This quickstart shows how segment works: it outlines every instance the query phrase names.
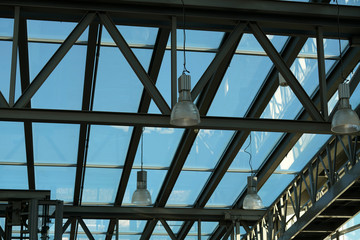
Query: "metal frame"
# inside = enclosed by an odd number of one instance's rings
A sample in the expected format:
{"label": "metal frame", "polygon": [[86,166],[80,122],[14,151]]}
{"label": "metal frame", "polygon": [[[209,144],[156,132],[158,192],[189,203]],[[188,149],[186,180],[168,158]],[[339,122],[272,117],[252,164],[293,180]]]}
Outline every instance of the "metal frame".
{"label": "metal frame", "polygon": [[[74,207],[81,204],[82,184],[85,172],[87,145],[91,124],[135,126],[132,135],[115,202],[115,208],[121,206],[141,134],[142,126],[172,127],[169,122],[170,109],[155,85],[171,28],[175,29],[183,27],[178,20],[182,18],[182,5],[178,3],[170,3],[164,0],[117,1],[107,0],[84,5],[82,1],[58,2],[51,0],[43,2],[20,0],[0,0],[0,16],[15,18],[14,30],[11,79],[9,103],[0,93],[0,120],[24,122],[26,145],[29,188],[35,190],[34,159],[32,133],[32,122],[81,123],[80,131],[76,179],[74,193]],[[227,32],[215,57],[191,93],[194,100],[198,96],[197,104],[202,116],[202,123],[198,126],[185,130],[155,204],[155,209],[164,207],[186,160],[188,154],[197,135],[197,129],[224,129],[237,131],[195,203],[194,208],[203,208],[251,131],[264,131],[287,132],[257,174],[260,188],[277,167],[282,158],[292,147],[303,133],[330,134],[330,123],[323,120],[328,120],[327,101],[336,90],[343,74],[347,75],[360,60],[360,48],[355,46],[360,24],[360,7],[337,6],[330,5],[258,0],[249,1],[241,0],[241,4],[234,0],[196,1],[185,0],[187,15],[187,29],[219,30]],[[244,31],[253,33],[306,109],[294,121],[258,119],[278,86],[277,79],[278,71],[273,67],[247,113],[245,118],[205,117]],[[99,23],[103,23],[120,49],[145,87],[137,114],[92,112],[91,101],[96,73],[96,52],[101,44],[97,40]],[[89,25],[90,29],[87,43],[88,49],[86,64],[82,111],[37,110],[24,108],[31,108],[31,98],[41,86],[57,65]],[[79,21],[78,25],[31,83],[29,77],[28,42],[26,20],[35,17],[39,19],[73,21]],[[314,96],[309,97],[289,69],[307,38],[317,36],[320,88]],[[145,71],[114,24],[124,24],[160,27],[149,70]],[[336,65],[329,75],[325,76],[324,63],[325,59],[322,43],[323,37],[338,37],[337,16],[339,10],[342,25],[340,37],[354,40],[355,44],[345,52],[342,60],[343,66]],[[276,34],[293,36],[279,55],[265,34]],[[12,109],[15,84],[14,79],[18,47],[19,55],[22,95]],[[177,235],[168,230],[171,239],[184,239],[194,222],[201,218],[188,219]],[[71,217],[66,224],[72,223],[71,238],[75,240],[78,220],[91,240],[92,236],[81,218]],[[214,234],[218,239],[235,236],[230,229],[233,223],[222,224]],[[163,221],[166,229],[166,218],[154,220],[150,217],[141,239],[149,239],[157,220]],[[147,115],[151,98],[155,101],[163,115]],[[307,190],[313,203],[316,201],[315,185],[305,182],[303,188]],[[111,219],[107,235],[107,240],[111,239],[117,220]],[[351,91],[358,85],[360,71],[356,71]],[[240,207],[245,192],[232,207]],[[250,232],[247,221],[240,223]],[[176,47],[172,46],[172,56],[176,53]],[[176,75],[173,67],[172,76],[173,83]],[[273,215],[262,222],[271,222]],[[265,232],[261,227],[251,230]],[[317,121],[308,121],[309,115]],[[316,178],[311,173],[308,178]],[[175,105],[173,96],[171,106]],[[300,200],[293,205],[299,205]]]}

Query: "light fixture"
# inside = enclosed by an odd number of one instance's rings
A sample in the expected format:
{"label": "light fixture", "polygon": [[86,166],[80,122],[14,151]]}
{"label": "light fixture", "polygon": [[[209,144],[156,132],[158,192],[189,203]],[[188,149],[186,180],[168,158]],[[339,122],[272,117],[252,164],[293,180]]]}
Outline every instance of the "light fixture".
{"label": "light fixture", "polygon": [[247,149],[251,146],[252,138],[251,132],[250,131],[249,138],[249,142],[247,146],[243,151],[249,155],[249,164],[251,172],[251,175],[247,177],[247,194],[244,199],[243,204],[243,208],[249,210],[253,210],[265,208],[260,197],[257,193],[257,179],[258,178],[253,175],[252,161],[252,157],[251,152],[247,151]]}
{"label": "light fixture", "polygon": [[144,206],[149,205],[153,202],[151,200],[151,196],[147,188],[147,172],[143,170],[143,139],[144,129],[142,130],[141,143],[141,170],[137,172],[137,188],[132,197],[132,204],[134,204],[140,206]]}
{"label": "light fixture", "polygon": [[[360,121],[358,116],[355,111],[352,110],[349,102],[350,94],[349,84],[346,82],[339,85],[338,89],[339,103],[338,108],[333,117],[331,125],[331,131],[337,134],[351,134],[360,131]],[[337,11],[338,39],[341,75],[342,79],[346,79],[344,76],[342,58],[342,54],[340,34],[340,9],[339,5],[338,0],[336,0]]]}
{"label": "light fixture", "polygon": [[243,204],[243,208],[249,210],[253,210],[265,208],[260,197],[257,193],[257,177],[253,176],[248,176],[247,181],[247,194],[244,199]]}
{"label": "light fixture", "polygon": [[360,122],[359,118],[357,114],[354,110],[351,109],[351,106],[349,102],[350,94],[349,84],[347,83],[344,83],[340,84],[338,89],[339,101],[338,109],[337,110],[333,117],[331,127],[331,131],[337,134],[348,134],[355,133],[359,131],[360,131]]}
{"label": "light fixture", "polygon": [[279,80],[279,86],[284,87],[288,87],[288,83],[287,82],[284,78],[281,73],[278,74]]}
{"label": "light fixture", "polygon": [[179,76],[178,82],[179,96],[178,101],[173,108],[171,113],[170,124],[178,126],[192,126],[200,124],[200,115],[196,105],[192,102],[190,88],[191,90],[191,75],[186,75],[184,71],[180,77]]}
{"label": "light fixture", "polygon": [[182,0],[183,12],[183,49],[184,57],[183,70],[182,74],[178,79],[178,89],[179,95],[178,102],[174,106],[171,112],[170,120],[170,124],[183,127],[198,125],[200,122],[200,116],[199,111],[196,106],[193,102],[191,98],[191,76],[185,73],[190,73],[186,67],[186,43],[185,20],[185,6],[183,0]]}

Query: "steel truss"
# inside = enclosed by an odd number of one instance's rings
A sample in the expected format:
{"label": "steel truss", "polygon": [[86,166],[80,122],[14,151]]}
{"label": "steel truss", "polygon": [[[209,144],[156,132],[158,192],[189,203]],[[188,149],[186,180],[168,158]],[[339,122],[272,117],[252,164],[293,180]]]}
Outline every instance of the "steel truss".
{"label": "steel truss", "polygon": [[[336,218],[336,214],[322,214],[336,199],[354,184],[358,179],[360,175],[360,166],[359,162],[360,150],[358,138],[349,136],[342,137],[338,136],[333,136],[326,144],[305,167],[283,192],[280,196],[267,211],[263,218],[247,233],[246,240],[255,239],[260,240],[279,239],[283,240],[288,239],[294,239],[302,230],[309,238],[311,233],[320,239],[319,232],[323,239],[337,228],[333,229],[318,229],[308,227],[315,218],[319,216],[323,218]],[[343,162],[344,156],[347,161]],[[344,219],[349,219],[343,215]],[[344,221],[340,222],[339,227]]]}
{"label": "steel truss", "polygon": [[[48,122],[81,123],[74,200],[74,206],[81,205],[82,183],[85,172],[87,141],[90,131],[90,124],[103,124],[135,126],[131,139],[114,206],[121,206],[143,126],[170,127],[169,120],[170,109],[155,85],[171,27],[182,28],[181,21],[175,21],[182,18],[182,7],[180,3],[170,3],[164,0],[114,1],[94,1],[90,4],[86,4],[82,1],[53,1],[0,0],[0,16],[14,18],[13,53],[9,104],[0,92],[0,120],[24,122],[26,145],[29,188],[35,189],[34,163],[31,122]],[[234,0],[196,1],[185,0],[187,19],[186,29],[219,30],[227,32],[216,56],[191,93],[194,100],[198,95],[198,105],[202,118],[202,123],[194,129],[224,129],[237,131],[195,204],[197,208],[203,208],[251,131],[279,131],[288,133],[258,173],[260,188],[277,166],[282,158],[303,133],[330,134],[330,126],[327,108],[327,101],[336,90],[342,74],[348,75],[359,61],[360,55],[359,45],[360,7],[354,7],[290,2],[256,0],[239,2]],[[208,110],[239,42],[244,32],[252,32],[275,65],[270,72],[264,85],[260,90],[245,118],[219,118],[205,117]],[[96,56],[101,46],[99,38],[101,25],[106,28],[144,86],[144,90],[137,114],[93,112],[91,107],[96,71]],[[31,99],[83,32],[89,26],[89,32],[82,111],[67,111],[24,109],[31,108]],[[28,59],[26,19],[73,21],[80,22],[40,72],[30,84]],[[278,86],[277,77],[279,72],[283,75],[306,110],[295,121],[258,119]],[[318,58],[320,87],[315,96],[308,96],[289,68],[308,37],[316,37],[318,42]],[[160,27],[150,66],[147,72],[143,68],[130,48],[114,25],[121,24]],[[188,129],[183,136],[158,197],[154,207],[164,207],[198,132]],[[322,38],[338,37],[338,12],[341,23],[340,37],[350,40],[351,45],[342,58],[344,66],[337,65],[329,76],[325,76]],[[279,55],[265,34],[293,36]],[[14,101],[14,74],[16,64],[17,46],[19,51],[19,57],[22,93],[18,101]],[[195,220],[187,219],[179,234],[178,239],[184,239]],[[151,98],[156,103],[163,115],[151,115],[147,113]],[[148,221],[142,239],[148,239],[157,221]],[[71,225],[71,239],[75,239],[77,225],[75,219],[68,219],[67,226]],[[111,239],[116,221],[111,220],[106,239]],[[225,237],[231,235],[231,224],[226,223]],[[234,205],[234,209],[241,204],[242,195]],[[80,219],[79,223],[86,232],[86,224]],[[354,90],[359,81],[352,81]],[[241,224],[248,230],[247,224]],[[315,120],[309,122],[309,117]]]}

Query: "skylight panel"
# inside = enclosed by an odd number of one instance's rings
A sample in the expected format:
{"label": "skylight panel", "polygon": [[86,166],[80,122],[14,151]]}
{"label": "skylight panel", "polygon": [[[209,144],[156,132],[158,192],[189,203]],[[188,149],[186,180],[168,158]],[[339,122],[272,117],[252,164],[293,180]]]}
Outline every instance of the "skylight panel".
{"label": "skylight panel", "polygon": [[82,199],[82,204],[109,204],[114,203],[119,184],[121,175],[122,173],[122,169],[116,168],[100,168],[86,167],[84,185]]}
{"label": "skylight panel", "polygon": [[35,163],[47,163],[70,164],[75,164],[77,161],[77,156],[79,136],[79,125],[75,124],[64,124],[42,123],[33,123],[33,131],[34,159]]}
{"label": "skylight panel", "polygon": [[0,178],[0,189],[28,189],[27,166],[22,166],[0,165],[0,173],[1,171]]}
{"label": "skylight panel", "polygon": [[76,168],[74,167],[61,167],[35,166],[35,172],[36,190],[51,190],[51,199],[61,200],[65,202],[72,202],[73,200],[74,187]]}
{"label": "skylight panel", "polygon": [[0,36],[3,37],[11,37],[13,36],[13,32],[14,26],[13,28],[14,23],[14,19],[10,18],[0,18]]}
{"label": "skylight panel", "polygon": [[24,124],[20,122],[0,122],[0,162],[12,162],[25,163],[26,161],[25,143],[24,128]]}
{"label": "skylight panel", "polygon": [[132,135],[133,127],[125,126],[112,126],[92,125],[90,131],[88,150],[87,159],[87,164],[94,165],[111,165],[118,166],[124,164],[128,149],[131,136]]}
{"label": "skylight panel", "polygon": [[184,205],[186,206],[193,205],[195,201],[207,180],[210,175],[210,172],[187,171],[182,171],[179,176],[167,202],[167,205]]}

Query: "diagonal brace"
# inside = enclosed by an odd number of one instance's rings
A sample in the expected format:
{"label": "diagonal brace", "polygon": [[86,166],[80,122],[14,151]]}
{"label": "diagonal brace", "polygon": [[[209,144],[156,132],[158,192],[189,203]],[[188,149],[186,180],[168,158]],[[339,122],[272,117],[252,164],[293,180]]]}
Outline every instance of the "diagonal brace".
{"label": "diagonal brace", "polygon": [[111,19],[105,14],[99,14],[100,19],[118,47],[136,74],[146,90],[152,98],[158,107],[161,112],[166,115],[170,115],[170,109],[168,105],[155,85],[139,61],[136,57],[127,43],[120,33]]}
{"label": "diagonal brace", "polygon": [[256,23],[252,22],[249,24],[252,30],[254,35],[263,48],[278,70],[283,76],[294,93],[313,119],[319,121],[324,121],[324,119],[312,101],[289,68],[281,56],[277,51],[265,34]]}
{"label": "diagonal brace", "polygon": [[17,101],[14,106],[16,108],[21,108],[25,107],[32,97],[42,85],[55,68],[81,35],[92,21],[95,17],[95,13],[89,13],[84,17],[74,29],[55,53],[46,64],[44,67],[34,79],[30,85],[21,96]]}

